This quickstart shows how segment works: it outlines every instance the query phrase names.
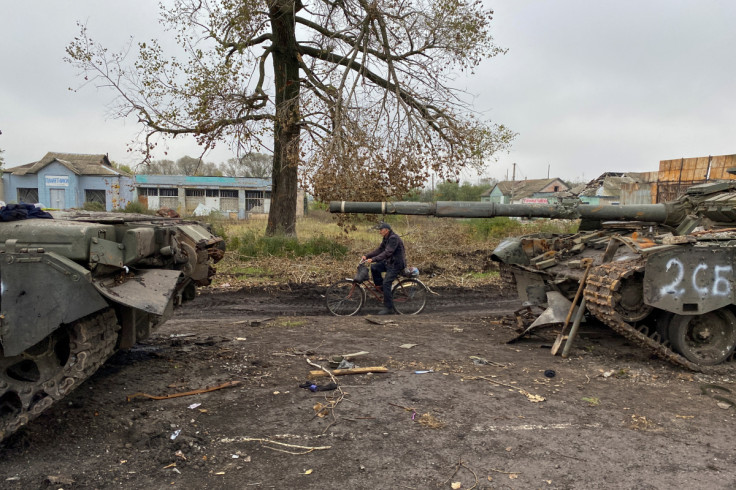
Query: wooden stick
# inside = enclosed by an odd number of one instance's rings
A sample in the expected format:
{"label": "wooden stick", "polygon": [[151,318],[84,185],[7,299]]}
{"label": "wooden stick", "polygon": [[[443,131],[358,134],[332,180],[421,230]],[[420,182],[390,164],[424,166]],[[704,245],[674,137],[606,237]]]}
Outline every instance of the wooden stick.
{"label": "wooden stick", "polygon": [[162,400],[205,393],[239,385],[242,381],[230,381],[217,386],[184,392],[160,396],[151,395],[146,393],[137,393],[127,396],[126,398],[128,402],[137,397],[142,397],[157,400]]}
{"label": "wooden stick", "polygon": [[[338,369],[331,371],[332,375],[338,376],[343,375],[357,374],[374,373],[384,373],[388,372],[388,368],[381,366],[376,367],[367,367],[347,369]],[[309,372],[309,377],[314,377],[327,376],[330,374],[321,370],[314,370]]]}

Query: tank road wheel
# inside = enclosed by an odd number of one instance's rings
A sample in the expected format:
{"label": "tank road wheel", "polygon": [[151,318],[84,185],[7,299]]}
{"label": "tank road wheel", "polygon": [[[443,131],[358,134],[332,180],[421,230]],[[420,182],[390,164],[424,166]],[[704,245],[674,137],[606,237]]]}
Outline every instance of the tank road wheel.
{"label": "tank road wheel", "polygon": [[669,329],[669,338],[673,347],[689,360],[700,365],[714,365],[723,362],[733,353],[736,346],[736,317],[728,308],[723,308],[701,315],[674,315]]}
{"label": "tank road wheel", "polygon": [[359,283],[349,279],[344,279],[329,286],[325,294],[326,303],[329,310],[334,316],[351,316],[357,313],[361,308],[365,301],[365,291]]}
{"label": "tank road wheel", "polygon": [[653,307],[644,303],[643,296],[643,273],[638,272],[621,280],[621,284],[614,295],[614,302],[616,310],[626,322],[631,323],[640,321],[647,317],[653,310]]}

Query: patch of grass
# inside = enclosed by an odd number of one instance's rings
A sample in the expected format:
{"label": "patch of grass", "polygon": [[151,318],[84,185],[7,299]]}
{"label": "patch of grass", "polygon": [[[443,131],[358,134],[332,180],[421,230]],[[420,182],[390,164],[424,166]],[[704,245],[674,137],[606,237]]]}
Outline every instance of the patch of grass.
{"label": "patch of grass", "polygon": [[500,277],[500,272],[497,270],[490,270],[492,271],[471,272],[468,274],[470,278],[477,279],[491,279]]}
{"label": "patch of grass", "polygon": [[511,236],[536,233],[576,233],[579,225],[579,220],[567,220],[535,219],[528,221],[523,221],[506,217],[496,217],[494,218],[462,219],[462,222],[468,232],[475,240],[482,241],[498,240]]}
{"label": "patch of grass", "polygon": [[307,323],[306,322],[305,320],[280,320],[278,323],[279,326],[284,327],[297,327],[302,326]]}
{"label": "patch of grass", "polygon": [[241,258],[249,258],[269,256],[296,258],[324,255],[336,258],[344,257],[348,251],[348,247],[334,240],[323,235],[315,236],[302,241],[294,237],[278,236],[262,236],[253,231],[247,231],[241,235],[231,237],[228,242],[228,249],[237,251]]}
{"label": "patch of grass", "polygon": [[505,217],[496,217],[494,218],[483,218],[463,220],[464,225],[475,240],[482,241],[486,241],[490,239],[497,239],[512,235],[520,234],[523,228],[522,224],[520,221]]}
{"label": "patch of grass", "polygon": [[586,402],[591,406],[596,406],[600,404],[600,402],[599,398],[595,397],[582,397],[581,400]]}

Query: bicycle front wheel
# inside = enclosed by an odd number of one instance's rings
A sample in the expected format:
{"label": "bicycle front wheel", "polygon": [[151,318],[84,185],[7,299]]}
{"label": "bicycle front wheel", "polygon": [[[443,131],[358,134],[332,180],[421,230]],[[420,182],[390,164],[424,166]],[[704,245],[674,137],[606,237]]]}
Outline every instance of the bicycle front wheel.
{"label": "bicycle front wheel", "polygon": [[396,284],[392,290],[393,296],[394,308],[399,314],[408,315],[414,315],[420,313],[425,307],[428,293],[426,287],[419,281],[415,279],[405,279]]}
{"label": "bicycle front wheel", "polygon": [[349,279],[344,279],[329,286],[325,294],[326,303],[329,310],[333,315],[340,316],[351,316],[357,313],[361,308],[365,301],[365,291],[359,283]]}

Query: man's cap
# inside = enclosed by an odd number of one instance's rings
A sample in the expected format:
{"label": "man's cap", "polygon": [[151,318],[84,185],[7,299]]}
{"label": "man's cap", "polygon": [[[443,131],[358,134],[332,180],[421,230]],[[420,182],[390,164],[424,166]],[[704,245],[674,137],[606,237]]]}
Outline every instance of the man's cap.
{"label": "man's cap", "polygon": [[379,230],[384,229],[392,230],[390,229],[392,229],[390,225],[388,223],[384,222],[379,222],[381,223],[377,224],[375,228]]}

